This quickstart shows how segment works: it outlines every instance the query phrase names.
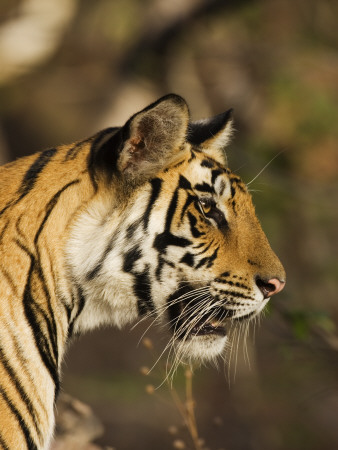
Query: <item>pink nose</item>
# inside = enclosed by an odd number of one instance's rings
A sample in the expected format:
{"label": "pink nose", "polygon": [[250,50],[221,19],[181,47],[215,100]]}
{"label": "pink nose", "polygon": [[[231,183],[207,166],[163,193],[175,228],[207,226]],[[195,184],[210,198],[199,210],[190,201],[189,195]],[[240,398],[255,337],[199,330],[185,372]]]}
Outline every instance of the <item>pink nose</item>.
{"label": "pink nose", "polygon": [[284,288],[285,284],[285,282],[280,280],[276,278],[273,278],[268,281],[267,282],[257,278],[256,283],[257,285],[263,294],[265,298],[267,298],[278,293]]}

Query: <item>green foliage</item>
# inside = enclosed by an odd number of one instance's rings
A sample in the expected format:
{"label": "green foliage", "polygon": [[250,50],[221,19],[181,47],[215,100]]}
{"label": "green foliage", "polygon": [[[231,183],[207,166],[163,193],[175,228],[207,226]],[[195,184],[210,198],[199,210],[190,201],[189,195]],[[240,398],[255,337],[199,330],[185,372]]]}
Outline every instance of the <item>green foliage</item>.
{"label": "green foliage", "polygon": [[296,338],[302,341],[305,341],[313,338],[313,334],[316,329],[323,331],[326,333],[331,334],[336,332],[336,325],[332,319],[326,311],[319,311],[293,310],[289,310],[284,312],[284,317],[290,325],[293,332]]}

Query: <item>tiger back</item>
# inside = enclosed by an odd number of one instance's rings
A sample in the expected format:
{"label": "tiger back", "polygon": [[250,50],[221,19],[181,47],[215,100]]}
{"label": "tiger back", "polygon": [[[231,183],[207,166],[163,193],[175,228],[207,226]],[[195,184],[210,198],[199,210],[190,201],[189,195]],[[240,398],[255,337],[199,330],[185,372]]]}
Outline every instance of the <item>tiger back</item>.
{"label": "tiger back", "polygon": [[121,327],[147,315],[155,322],[166,323],[171,335],[167,348],[177,362],[209,361],[225,353],[231,331],[240,322],[257,316],[272,295],[280,291],[285,283],[285,271],[271,248],[255,214],[250,194],[241,179],[229,170],[223,150],[231,134],[231,112],[227,112],[203,121],[191,122],[186,101],[171,93],[132,116],[123,127],[107,129],[84,141],[47,150],[2,166],[0,172],[0,447],[4,449],[46,449],[50,446],[54,424],[54,406],[60,383],[60,369],[65,348],[72,335],[107,323]]}

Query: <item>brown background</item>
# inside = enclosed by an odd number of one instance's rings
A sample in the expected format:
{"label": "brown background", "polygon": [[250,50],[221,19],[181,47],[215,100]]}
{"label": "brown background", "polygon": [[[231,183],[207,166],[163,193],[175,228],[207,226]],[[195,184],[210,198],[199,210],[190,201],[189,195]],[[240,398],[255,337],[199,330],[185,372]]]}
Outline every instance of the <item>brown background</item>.
{"label": "brown background", "polygon": [[[337,30],[338,2],[331,0],[269,0],[263,1],[169,0],[2,0],[0,7],[0,161],[5,162],[43,148],[80,139],[106,126],[121,125],[131,114],[168,92],[176,92],[187,99],[194,119],[201,118],[234,107],[237,132],[228,152],[231,167],[248,183],[270,162],[262,174],[250,185],[259,216],[273,246],[285,265],[288,277],[287,288],[273,300],[260,326],[247,339],[248,364],[243,343],[239,344],[237,363],[233,358],[230,368],[206,368],[196,371],[193,382],[199,433],[211,450],[331,450],[338,447],[337,273],[338,137],[338,34]],[[96,442],[118,449],[171,449],[175,439],[184,439],[187,448],[192,448],[166,385],[149,395],[144,387],[149,384],[159,385],[163,377],[162,364],[157,365],[150,378],[140,374],[140,367],[152,365],[157,357],[138,343],[147,326],[138,326],[134,331],[101,330],[82,337],[71,345],[64,366],[63,386],[66,391],[90,404],[105,426],[105,434]],[[180,372],[173,383],[182,397],[184,374]],[[155,330],[149,330],[153,342],[165,343],[165,336]],[[170,426],[178,426],[178,434],[169,434]]]}

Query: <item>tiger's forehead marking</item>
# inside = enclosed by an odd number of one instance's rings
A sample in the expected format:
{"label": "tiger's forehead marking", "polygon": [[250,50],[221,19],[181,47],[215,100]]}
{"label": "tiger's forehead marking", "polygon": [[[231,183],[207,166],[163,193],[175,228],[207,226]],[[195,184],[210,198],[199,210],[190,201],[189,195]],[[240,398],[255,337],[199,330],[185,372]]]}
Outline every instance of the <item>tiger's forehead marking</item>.
{"label": "tiger's forehead marking", "polygon": [[229,198],[235,195],[236,186],[240,183],[244,192],[245,188],[245,185],[238,176],[232,173],[230,169],[214,159],[206,155],[199,152],[191,152],[194,154],[194,158],[190,158],[188,162],[189,166],[193,167],[191,183],[194,191],[201,194],[201,196],[206,195],[215,195],[221,198]]}
{"label": "tiger's forehead marking", "polygon": [[[219,161],[199,150],[189,148],[184,157],[163,171],[164,174],[168,174],[174,171],[180,171],[180,178],[179,187],[191,190],[201,197],[205,197],[214,196],[223,201],[230,201],[235,214],[237,207],[236,194],[248,196],[248,192],[246,186],[239,176],[233,173],[229,168],[225,166],[225,162]],[[186,185],[182,186],[182,179],[186,180]],[[170,176],[169,180],[174,180]]]}

